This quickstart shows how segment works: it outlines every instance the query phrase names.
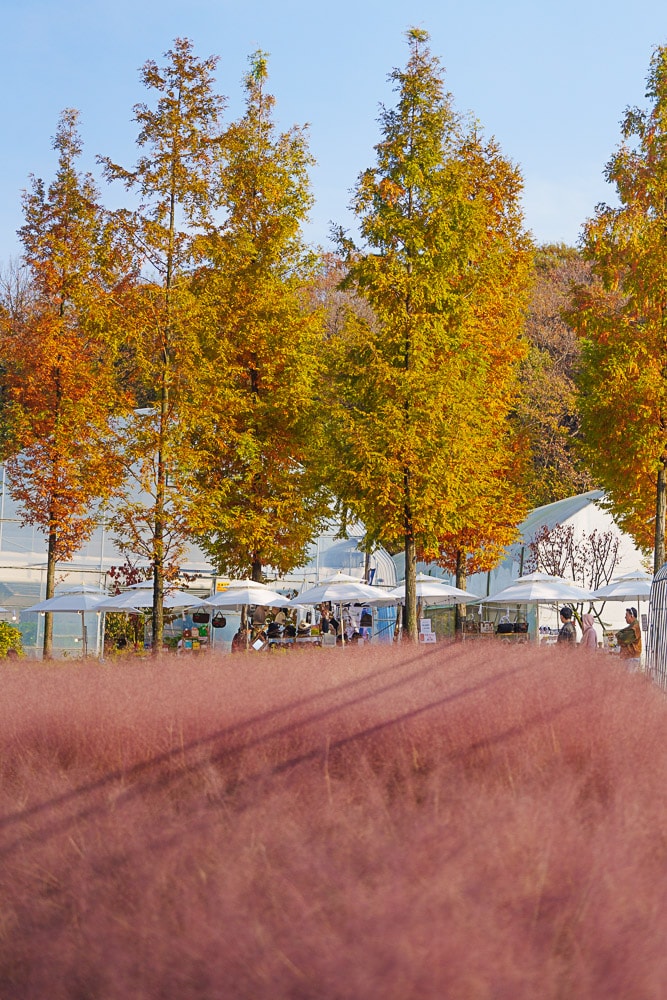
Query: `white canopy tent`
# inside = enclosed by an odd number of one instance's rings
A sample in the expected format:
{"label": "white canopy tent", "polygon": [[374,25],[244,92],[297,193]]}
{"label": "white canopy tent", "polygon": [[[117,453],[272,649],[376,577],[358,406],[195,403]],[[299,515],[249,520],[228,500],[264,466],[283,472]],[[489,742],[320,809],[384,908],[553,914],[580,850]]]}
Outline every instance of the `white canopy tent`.
{"label": "white canopy tent", "polygon": [[289,602],[287,598],[263,585],[258,585],[251,581],[246,586],[235,586],[219,592],[201,602],[208,607],[221,608],[228,608],[240,606],[261,605],[269,607],[286,607]]}
{"label": "white canopy tent", "polygon": [[106,595],[102,592],[83,584],[80,588],[72,587],[54,597],[45,599],[23,610],[30,612],[45,613],[77,613],[81,615],[81,631],[82,653],[85,657],[88,651],[87,630],[85,623],[85,613],[90,611],[99,612],[101,603],[105,600]]}
{"label": "white canopy tent", "polygon": [[[107,598],[101,602],[97,610],[102,611],[126,611],[130,613],[139,611],[153,606],[153,590],[152,585],[148,587],[134,587],[112,597]],[[163,605],[164,609],[176,609],[202,606],[205,602],[193,594],[179,590],[172,590],[164,592]]]}
{"label": "white canopy tent", "polygon": [[[418,574],[416,581],[416,595],[419,602],[424,605],[431,604],[455,604],[478,603],[480,599],[478,595],[446,583],[426,574]],[[396,598],[397,602],[404,603],[405,597],[405,580],[399,586],[391,589],[388,594]]]}
{"label": "white canopy tent", "polygon": [[[244,611],[244,617],[247,621],[247,610],[249,606],[284,607],[289,603],[287,598],[263,584],[250,580],[241,585],[241,581],[234,585],[217,593],[203,602],[206,607],[217,609],[242,607]],[[249,644],[249,635],[246,631],[246,648]]]}
{"label": "white canopy tent", "polygon": [[540,636],[539,619],[539,606],[544,605],[575,604],[593,601],[593,593],[561,577],[539,572],[535,572],[519,578],[514,583],[495,594],[484,598],[478,603],[488,605],[492,604],[504,606],[509,610],[509,605],[536,605],[536,639]]}
{"label": "white canopy tent", "polygon": [[495,604],[568,603],[577,603],[594,600],[593,592],[580,587],[562,577],[539,572],[535,572],[519,578],[510,585],[497,593],[481,599],[479,603]]}
{"label": "white canopy tent", "polygon": [[[140,613],[153,606],[153,582],[146,581],[141,583],[132,585],[126,590],[117,595],[104,599],[96,609],[102,612]],[[163,609],[168,610],[174,610],[200,607],[204,605],[203,600],[188,592],[173,588],[166,590],[163,599]],[[104,648],[104,622],[102,632],[102,648]]]}
{"label": "white canopy tent", "polygon": [[606,585],[597,589],[594,593],[594,600],[613,601],[637,600],[637,603],[649,600],[654,576],[650,574],[639,570],[621,575]]}
{"label": "white canopy tent", "polygon": [[[300,605],[309,605],[313,606],[323,603],[330,603],[338,606],[341,625],[343,616],[342,609],[344,605],[353,604],[370,605],[390,605],[396,603],[396,598],[380,588],[367,585],[354,578],[345,578],[342,573],[330,579],[304,591],[288,602],[286,606],[296,607]],[[341,639],[345,642],[344,634],[341,627]]]}

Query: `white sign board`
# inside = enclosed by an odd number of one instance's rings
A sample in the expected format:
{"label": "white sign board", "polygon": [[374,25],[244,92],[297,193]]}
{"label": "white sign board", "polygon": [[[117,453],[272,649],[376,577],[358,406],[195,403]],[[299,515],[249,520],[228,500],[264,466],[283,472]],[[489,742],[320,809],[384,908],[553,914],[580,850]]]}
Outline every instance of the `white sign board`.
{"label": "white sign board", "polygon": [[420,626],[419,631],[423,634],[431,633],[432,629],[431,624],[431,619],[420,619]]}

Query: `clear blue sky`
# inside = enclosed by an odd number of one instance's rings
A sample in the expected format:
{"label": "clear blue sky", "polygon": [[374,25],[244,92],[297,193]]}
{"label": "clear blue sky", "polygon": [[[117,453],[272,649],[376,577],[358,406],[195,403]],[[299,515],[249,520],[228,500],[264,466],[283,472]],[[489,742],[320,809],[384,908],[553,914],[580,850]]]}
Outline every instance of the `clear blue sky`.
{"label": "clear blue sky", "polygon": [[[444,67],[446,83],[458,111],[471,112],[523,172],[525,222],[538,242],[576,242],[582,224],[600,201],[614,202],[614,192],[603,182],[604,165],[620,140],[619,122],[627,105],[645,105],[645,81],[653,47],[667,43],[667,7],[663,0],[480,0],[340,0],[324,5],[315,0],[0,0],[0,78],[3,92],[0,155],[0,265],[21,251],[15,231],[22,222],[20,195],[31,173],[50,182],[56,160],[50,143],[62,108],[77,107],[85,152],[81,165],[99,177],[94,158],[98,152],[130,167],[137,159],[132,106],[146,98],[137,70],[149,58],[159,62],[177,35],[192,39],[198,56],[218,55],[217,87],[228,99],[228,115],[239,115],[248,55],[260,47],[269,53],[270,90],[276,95],[279,124],[310,123],[310,148],[318,163],[311,175],[316,201],[307,235],[313,241],[327,246],[330,221],[351,227],[350,192],[360,171],[373,163],[379,105],[394,103],[386,77],[393,66],[404,66],[408,52],[403,32],[412,24],[425,28]],[[122,198],[100,181],[103,200],[111,206]]]}

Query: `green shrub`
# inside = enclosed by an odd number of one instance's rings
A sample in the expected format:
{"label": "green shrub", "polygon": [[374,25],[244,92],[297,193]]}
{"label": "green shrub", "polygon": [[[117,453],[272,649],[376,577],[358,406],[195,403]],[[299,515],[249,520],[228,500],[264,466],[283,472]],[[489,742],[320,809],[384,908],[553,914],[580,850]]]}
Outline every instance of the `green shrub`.
{"label": "green shrub", "polygon": [[19,653],[23,653],[22,640],[22,634],[19,628],[5,621],[0,621],[0,658],[6,658],[9,649],[14,649]]}

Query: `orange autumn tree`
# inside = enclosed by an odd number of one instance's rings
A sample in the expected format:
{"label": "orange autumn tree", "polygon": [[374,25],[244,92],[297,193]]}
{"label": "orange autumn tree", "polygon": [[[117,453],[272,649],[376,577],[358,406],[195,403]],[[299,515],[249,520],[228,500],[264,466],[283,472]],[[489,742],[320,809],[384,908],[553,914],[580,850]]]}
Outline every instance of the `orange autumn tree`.
{"label": "orange autumn tree", "polygon": [[581,244],[584,258],[591,263],[594,284],[580,287],[569,317],[581,339],[581,364],[577,379],[582,431],[580,448],[595,480],[603,486],[616,522],[647,552],[653,548],[655,573],[666,561],[667,477],[667,45],[654,50],[645,92],[651,103],[647,109],[628,108],[622,123],[622,143],[606,166],[606,179],[616,187],[618,206],[599,205],[585,226]]}
{"label": "orange autumn tree", "polygon": [[[481,524],[481,512],[500,488],[486,470],[497,467],[500,449],[508,444],[504,427],[516,393],[516,369],[524,351],[521,334],[532,247],[522,228],[519,173],[500,153],[494,141],[486,142],[454,112],[438,60],[430,54],[426,31],[409,30],[410,57],[406,69],[391,73],[398,96],[396,107],[381,111],[376,165],[360,174],[353,205],[363,242],[359,248],[342,232],[340,242],[348,271],[344,285],[369,303],[376,322],[372,324],[352,310],[344,327],[328,341],[330,399],[327,406],[335,447],[328,456],[331,482],[338,496],[366,526],[369,541],[405,549],[405,619],[408,637],[417,640],[416,561],[419,553],[441,553],[443,539],[455,538]],[[506,501],[497,525],[501,526],[511,505]],[[513,514],[519,522],[523,511],[518,505]]]}
{"label": "orange autumn tree", "polygon": [[245,81],[246,113],[225,132],[218,193],[223,219],[205,243],[211,265],[202,269],[195,282],[202,318],[196,398],[200,401],[200,422],[193,421],[192,446],[181,459],[182,470],[191,459],[188,519],[193,531],[220,571],[260,579],[267,564],[282,573],[306,562],[308,546],[328,510],[321,482],[312,475],[309,456],[318,438],[321,420],[315,396],[319,387],[323,319],[307,293],[316,261],[303,242],[302,228],[312,201],[307,172],[312,161],[303,127],[278,132],[273,118],[274,98],[267,90],[266,55],[255,52]]}
{"label": "orange autumn tree", "polygon": [[177,37],[162,66],[149,59],[141,69],[141,79],[153,101],[134,106],[134,117],[139,129],[136,141],[141,153],[131,170],[100,156],[107,181],[119,181],[142,201],[138,209],[118,212],[116,218],[143,275],[127,331],[128,348],[135,362],[133,380],[137,395],[137,408],[126,424],[124,435],[136,490],[116,503],[112,523],[126,550],[144,553],[151,565],[153,581],[152,635],[154,654],[163,648],[165,582],[186,541],[186,527],[180,502],[180,461],[185,457],[198,376],[198,355],[196,302],[191,292],[192,275],[202,263],[203,235],[213,223],[215,174],[220,152],[220,122],[224,101],[214,88],[217,57],[198,58],[189,39]]}
{"label": "orange autumn tree", "polygon": [[[2,365],[5,421],[3,448],[9,479],[9,488],[25,523],[36,525],[47,537],[46,598],[53,596],[58,561],[68,559],[91,534],[96,524],[95,504],[109,496],[118,483],[122,469],[114,449],[110,420],[120,404],[115,375],[116,351],[113,338],[114,294],[125,284],[125,259],[118,253],[90,176],[77,173],[76,164],[81,152],[76,110],[63,111],[54,140],[59,162],[54,180],[48,188],[35,177],[23,200],[25,223],[19,233],[23,247],[22,262],[31,288],[18,307],[4,309],[0,323],[0,361]],[[46,615],[43,656],[52,652],[52,615]]]}
{"label": "orange autumn tree", "polygon": [[[490,571],[501,561],[507,548],[518,539],[518,523],[528,511],[525,498],[517,484],[520,474],[511,452],[507,455],[500,452],[496,455],[498,464],[494,470],[480,470],[484,486],[466,507],[466,527],[456,531],[442,533],[438,541],[438,547],[421,553],[425,561],[434,561],[455,576],[456,586],[465,590],[467,578],[472,575]],[[484,476],[484,472],[491,472],[490,476]]]}
{"label": "orange autumn tree", "polygon": [[493,142],[483,146],[475,134],[462,148],[462,157],[474,181],[473,191],[483,198],[484,209],[480,232],[480,262],[467,331],[487,364],[478,364],[483,379],[477,384],[475,409],[469,416],[468,434],[477,441],[479,452],[468,485],[464,508],[464,524],[459,530],[448,530],[439,535],[437,549],[424,549],[423,558],[432,559],[455,574],[456,585],[465,590],[467,576],[491,570],[502,559],[506,548],[518,538],[518,525],[527,513],[528,505],[521,484],[525,481],[528,456],[525,439],[510,418],[521,395],[520,364],[528,349],[523,334],[532,280],[532,252],[522,226],[522,215],[517,201],[518,179],[515,168],[502,157]]}
{"label": "orange autumn tree", "polygon": [[576,449],[580,434],[580,418],[574,378],[579,366],[581,351],[576,332],[565,320],[564,311],[571,306],[573,285],[590,285],[590,267],[577,249],[561,244],[539,246],[535,253],[535,279],[530,301],[525,332],[529,348],[521,367],[521,393],[511,420],[522,438],[528,459],[525,465],[525,488],[531,508],[591,490],[594,483],[589,471],[583,464]]}

